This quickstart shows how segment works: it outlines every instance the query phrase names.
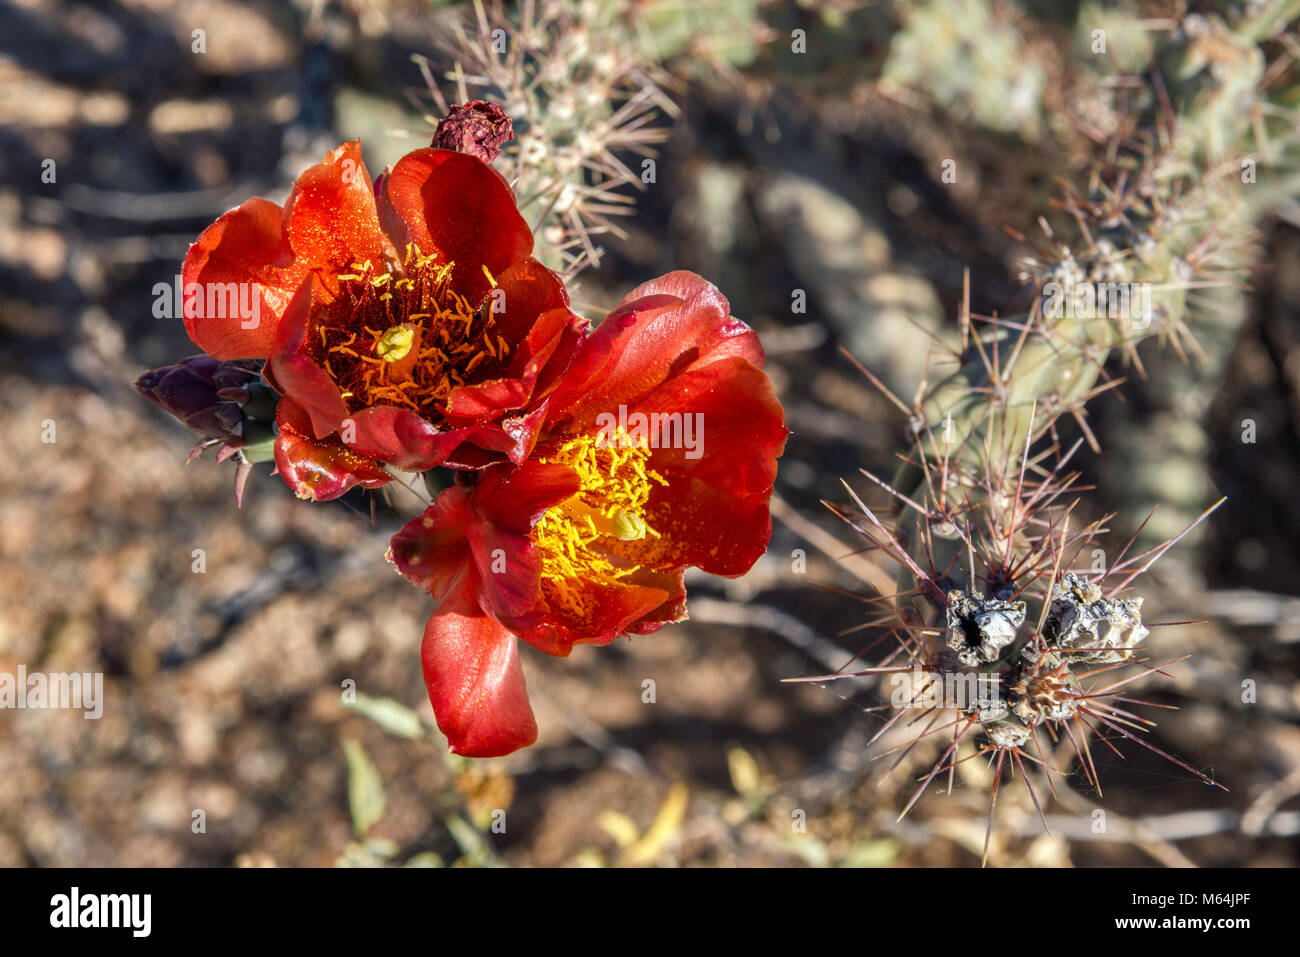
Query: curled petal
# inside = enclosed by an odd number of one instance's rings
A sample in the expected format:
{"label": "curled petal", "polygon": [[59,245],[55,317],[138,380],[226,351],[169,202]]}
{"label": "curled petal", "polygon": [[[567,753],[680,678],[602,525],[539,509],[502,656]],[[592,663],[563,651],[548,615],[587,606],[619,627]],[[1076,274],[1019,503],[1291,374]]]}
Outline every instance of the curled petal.
{"label": "curled petal", "polygon": [[274,445],[274,455],[278,473],[289,487],[301,498],[325,501],[339,497],[354,486],[376,488],[386,484],[392,478],[376,463],[350,450],[334,435],[319,439],[312,436],[308,413],[290,399],[282,399],[277,408],[278,433]]}
{"label": "curled petal", "polygon": [[529,621],[506,622],[514,626],[519,637],[548,654],[565,658],[577,644],[605,645],[662,607],[672,596],[658,585],[635,584],[629,580],[592,579],[565,583],[566,594],[561,597],[554,582],[542,581],[542,597],[548,601],[549,609],[543,620],[530,626]]}
{"label": "curled petal", "polygon": [[473,426],[440,430],[412,410],[389,406],[372,406],[347,417],[351,435],[344,436],[350,447],[361,454],[408,471],[422,471],[445,464],[457,467],[451,460],[462,444],[467,443],[501,453],[498,458],[515,449],[518,440],[495,425]]}
{"label": "curled petal", "polygon": [[457,580],[469,570],[472,556],[465,530],[469,520],[470,491],[463,486],[455,485],[443,491],[422,515],[410,521],[393,536],[387,556],[401,574],[418,587],[442,599]]}
{"label": "curled petal", "polygon": [[504,411],[525,408],[533,397],[541,398],[536,387],[543,370],[552,364],[556,367],[548,382],[569,365],[574,350],[581,340],[580,321],[565,308],[556,308],[537,316],[530,331],[516,346],[505,376],[454,388],[448,396],[447,413],[449,417],[466,420],[497,417]]}
{"label": "curled petal", "polygon": [[348,408],[337,385],[324,369],[301,351],[313,302],[313,281],[309,277],[297,291],[282,316],[276,338],[276,350],[267,364],[267,375],[277,389],[308,414],[311,433],[318,439],[337,432],[348,414]]}
{"label": "curled petal", "polygon": [[427,624],[422,647],[423,672],[438,726],[447,737],[454,752],[467,757],[489,757],[505,755],[532,744],[537,739],[537,728],[529,702],[515,636],[480,609],[467,577],[462,579],[446,596]]}
{"label": "curled petal", "polygon": [[565,500],[578,492],[581,484],[577,475],[569,466],[530,461],[518,468],[498,467],[484,472],[479,479],[473,498],[475,511],[494,524],[514,532],[527,533],[548,508]]}
{"label": "curled petal", "polygon": [[497,287],[489,301],[495,312],[496,328],[507,341],[513,343],[523,340],[534,327],[539,316],[556,309],[568,309],[569,299],[562,278],[531,256],[517,262],[497,277]]}

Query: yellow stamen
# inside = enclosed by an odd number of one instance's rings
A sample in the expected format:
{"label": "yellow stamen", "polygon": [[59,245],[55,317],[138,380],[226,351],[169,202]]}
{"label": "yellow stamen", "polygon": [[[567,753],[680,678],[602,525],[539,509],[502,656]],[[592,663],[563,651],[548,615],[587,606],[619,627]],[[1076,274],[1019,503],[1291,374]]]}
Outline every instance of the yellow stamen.
{"label": "yellow stamen", "polygon": [[549,600],[577,615],[582,615],[586,602],[591,600],[582,587],[589,581],[616,580],[636,572],[637,566],[600,547],[600,539],[633,542],[660,535],[644,520],[653,484],[667,485],[666,479],[645,465],[650,453],[646,448],[627,448],[623,434],[614,443],[599,443],[600,433],[573,438],[541,461],[567,465],[578,474],[580,490],[564,502],[548,510],[534,528],[533,539],[542,560],[543,586]]}

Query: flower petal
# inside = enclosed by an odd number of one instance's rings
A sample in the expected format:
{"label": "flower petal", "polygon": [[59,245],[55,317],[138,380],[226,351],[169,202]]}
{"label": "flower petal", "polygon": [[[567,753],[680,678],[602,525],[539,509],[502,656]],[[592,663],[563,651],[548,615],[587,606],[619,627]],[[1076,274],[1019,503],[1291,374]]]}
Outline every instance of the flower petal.
{"label": "flower petal", "polygon": [[546,510],[577,493],[580,487],[579,476],[569,466],[531,461],[517,468],[498,466],[482,473],[477,483],[473,500],[474,510],[493,523],[515,532],[528,533]]}
{"label": "flower petal", "polygon": [[562,278],[531,256],[517,262],[498,276],[499,303],[495,294],[491,302],[493,308],[497,308],[495,320],[497,331],[510,343],[520,342],[535,325],[539,316],[554,309],[568,309],[569,299]]}
{"label": "flower petal", "polygon": [[[516,344],[505,376],[453,388],[448,397],[446,409],[449,418],[468,420],[495,416],[506,410],[521,409],[528,405],[541,372],[553,358],[566,365],[579,340],[571,332],[575,317],[565,308],[556,308],[534,317],[532,328]],[[568,353],[556,354],[562,345],[567,345]]]}
{"label": "flower petal", "polygon": [[355,263],[369,260],[377,266],[394,255],[380,226],[372,182],[362,159],[359,140],[344,144],[327,154],[321,162],[305,170],[298,178],[285,207],[285,232],[295,255],[317,278],[316,298],[327,300],[337,295],[338,289],[334,273]]}
{"label": "flower petal", "polygon": [[335,435],[320,439],[313,438],[308,413],[290,399],[284,398],[277,407],[278,432],[274,445],[274,455],[278,473],[288,486],[301,498],[323,501],[335,499],[357,485],[367,488],[382,487],[392,478],[375,463],[349,450]]}
{"label": "flower petal", "polygon": [[267,363],[267,377],[278,391],[295,401],[310,416],[311,432],[319,439],[337,432],[348,414],[348,408],[337,385],[328,374],[302,351],[309,316],[313,306],[314,281],[309,277],[302,284],[285,310],[276,333],[276,350]]}
{"label": "flower petal", "polygon": [[627,632],[632,626],[663,606],[671,597],[668,591],[656,586],[630,583],[626,580],[598,579],[571,580],[561,583],[543,579],[541,591],[550,608],[542,623],[526,628],[527,622],[519,622],[516,631],[519,637],[548,654],[565,658],[577,644],[604,645]]}
{"label": "flower petal", "polygon": [[422,471],[441,465],[454,465],[450,460],[464,442],[501,453],[497,458],[514,450],[518,440],[497,426],[476,426],[439,430],[412,410],[386,405],[362,409],[349,417],[354,435],[344,436],[350,447],[361,454],[407,471]]}
{"label": "flower petal", "polygon": [[788,433],[784,425],[784,411],[766,374],[742,358],[733,356],[690,370],[671,379],[628,411],[630,417],[640,411],[652,427],[646,437],[654,449],[654,469],[672,481],[677,476],[690,476],[738,498],[771,490]]}
{"label": "flower petal", "polygon": [[272,353],[278,318],[306,272],[306,264],[296,261],[283,233],[281,206],[256,196],[218,218],[189,249],[182,267],[182,280],[185,290],[197,283],[206,314],[207,291],[230,283],[258,285],[257,317],[244,318],[238,315],[184,316],[186,330],[192,341],[204,352],[217,359],[264,358]]}
{"label": "flower petal", "polygon": [[411,520],[392,537],[387,556],[401,574],[418,587],[442,599],[457,580],[469,570],[472,556],[465,531],[469,518],[470,489],[455,484],[442,492],[423,514]]}
{"label": "flower petal", "polygon": [[532,526],[547,509],[575,494],[581,485],[577,474],[566,466],[529,462],[520,467],[501,465],[490,468],[479,476],[471,502],[470,516],[465,529],[475,561],[485,607],[500,620],[521,619],[539,607],[541,559],[531,539]]}
{"label": "flower petal", "polygon": [[481,611],[467,577],[449,592],[428,622],[422,646],[422,661],[425,680],[439,728],[447,737],[455,754],[471,757],[501,756],[536,742],[537,728],[528,699],[524,675],[518,657],[518,644],[514,635]]}
{"label": "flower petal", "polygon": [[600,412],[617,413],[619,405],[633,406],[668,380],[726,357],[739,356],[761,369],[765,357],[756,334],[744,323],[730,316],[728,303],[716,288],[692,272],[674,272],[636,288],[586,339],[568,374],[553,394],[550,420],[560,432],[586,431]]}
{"label": "flower petal", "polygon": [[361,156],[360,143],[355,141],[338,147],[300,175],[284,208],[262,198],[253,198],[219,218],[190,248],[181,271],[184,285],[199,284],[205,307],[209,292],[229,302],[226,283],[255,284],[259,291],[256,316],[222,315],[185,317],[187,333],[202,350],[217,359],[264,358],[272,353],[279,319],[302,280],[310,273],[317,274],[316,298],[324,302],[338,293],[332,272],[367,258],[377,263],[394,254],[380,227],[374,194]]}
{"label": "flower petal", "polygon": [[437,253],[442,261],[456,263],[450,281],[450,287],[476,306],[492,287],[484,268],[495,276],[502,276],[509,267],[530,255],[533,244],[532,233],[518,211],[512,191],[500,174],[475,157],[446,150],[427,148],[407,153],[385,179],[379,217],[399,252],[413,242],[425,256]]}
{"label": "flower petal", "polygon": [[628,542],[606,539],[602,540],[608,551],[648,568],[666,568],[691,565],[715,575],[735,577],[747,572],[765,551],[771,536],[771,520],[769,510],[770,490],[742,498],[734,497],[696,479],[678,476],[666,487],[654,486],[643,518],[659,535]]}

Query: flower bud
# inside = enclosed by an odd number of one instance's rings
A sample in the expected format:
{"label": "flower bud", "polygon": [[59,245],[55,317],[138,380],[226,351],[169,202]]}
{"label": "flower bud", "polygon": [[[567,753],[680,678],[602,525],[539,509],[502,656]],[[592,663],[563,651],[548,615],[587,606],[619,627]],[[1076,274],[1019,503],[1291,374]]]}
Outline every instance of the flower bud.
{"label": "flower bud", "polygon": [[190,428],[209,438],[221,440],[235,446],[243,443],[244,407],[251,399],[250,384],[258,378],[260,363],[256,360],[220,361],[205,355],[196,355],[183,359],[176,364],[149,371],[136,380],[136,388],[146,397],[179,419]]}
{"label": "flower bud", "polygon": [[511,120],[502,108],[486,101],[474,100],[461,106],[453,105],[446,117],[439,122],[430,146],[470,154],[488,164],[495,159],[503,145],[514,137]]}

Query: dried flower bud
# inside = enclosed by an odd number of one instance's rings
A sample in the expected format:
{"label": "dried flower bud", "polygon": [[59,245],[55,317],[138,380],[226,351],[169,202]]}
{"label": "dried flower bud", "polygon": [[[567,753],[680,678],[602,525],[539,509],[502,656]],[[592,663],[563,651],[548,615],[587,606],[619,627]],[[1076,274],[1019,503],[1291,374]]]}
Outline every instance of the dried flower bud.
{"label": "dried flower bud", "polygon": [[258,377],[260,364],[257,360],[220,361],[205,355],[197,355],[183,359],[176,364],[149,371],[136,380],[135,387],[146,397],[181,420],[185,425],[209,438],[221,440],[234,448],[243,443],[243,407],[252,398],[248,386]]}
{"label": "dried flower bud", "polygon": [[1045,721],[1059,721],[1069,719],[1077,713],[1081,697],[1077,687],[1077,679],[1071,674],[1068,663],[1063,662],[1054,668],[1040,673],[1036,669],[1025,675],[1009,688],[1008,699],[1011,711],[1027,727],[1034,727]]}
{"label": "dried flower bud", "polygon": [[993,662],[999,658],[1003,649],[1012,643],[1026,616],[1026,604],[1021,601],[1012,602],[959,591],[951,591],[949,596],[947,645],[962,663],[972,667]]}
{"label": "dried flower bud", "polygon": [[472,155],[487,163],[492,162],[499,153],[502,146],[514,137],[511,120],[502,108],[492,103],[480,100],[472,100],[461,106],[453,105],[446,117],[440,120],[431,143],[433,147],[451,150]]}
{"label": "dried flower bud", "polygon": [[1050,648],[1077,651],[1069,655],[1070,661],[1104,663],[1121,661],[1131,656],[1131,650],[1150,633],[1141,620],[1142,598],[1124,599],[1106,599],[1095,583],[1067,572],[1053,587],[1051,604],[1043,628],[1043,635]]}

